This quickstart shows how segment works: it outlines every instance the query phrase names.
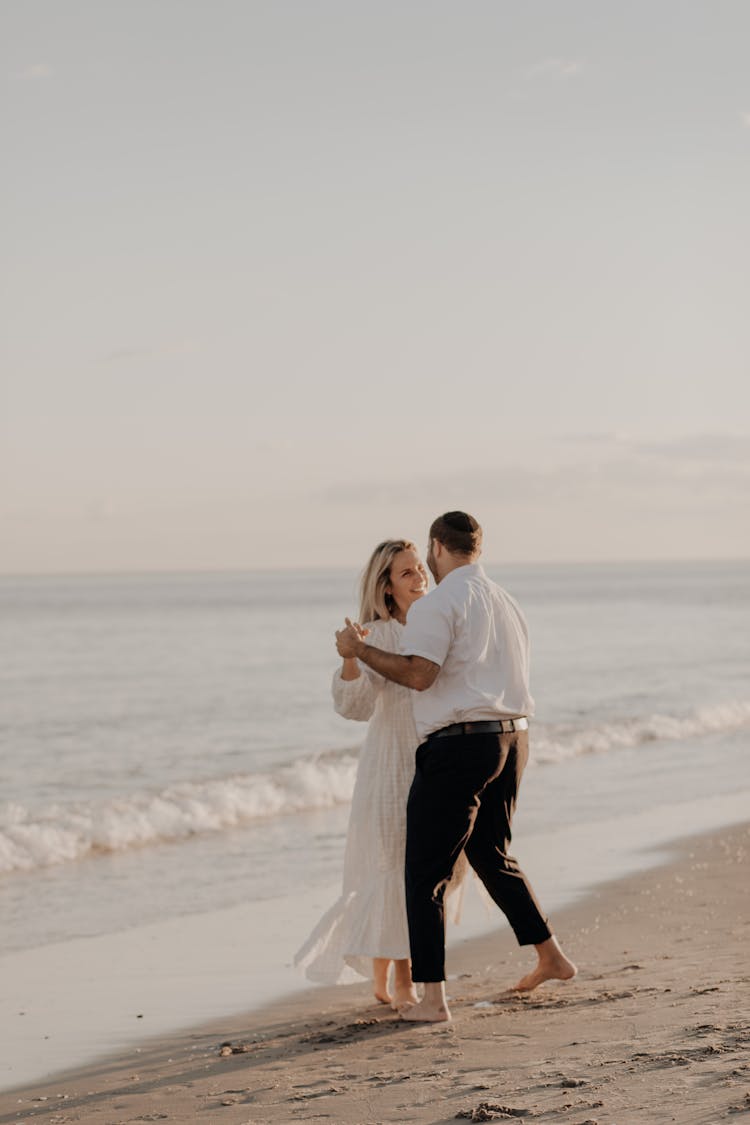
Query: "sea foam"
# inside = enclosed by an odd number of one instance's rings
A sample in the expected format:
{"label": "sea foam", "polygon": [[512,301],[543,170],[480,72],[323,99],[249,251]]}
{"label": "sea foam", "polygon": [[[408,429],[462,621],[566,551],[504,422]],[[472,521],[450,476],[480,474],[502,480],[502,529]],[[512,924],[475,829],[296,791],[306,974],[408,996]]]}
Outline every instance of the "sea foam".
{"label": "sea foam", "polygon": [[[34,812],[18,804],[0,805],[0,873],[27,872],[77,860],[90,855],[110,853],[239,828],[260,820],[330,807],[350,801],[356,773],[357,755],[350,751],[300,759],[273,772],[236,775],[224,778],[181,782],[154,793],[137,793],[104,801],[66,805],[55,804]],[[560,763],[585,754],[613,752],[653,742],[687,740],[750,726],[750,702],[735,702],[694,711],[682,716],[656,714],[646,717],[579,725],[534,723],[532,737],[532,762],[540,766]]]}
{"label": "sea foam", "polygon": [[714,733],[730,732],[750,725],[750,701],[737,701],[700,709],[682,716],[667,715],[656,713],[649,716],[618,719],[614,721],[593,723],[589,725],[535,723],[533,728],[532,761],[538,764],[554,764],[586,754],[607,752],[654,742],[688,740]]}

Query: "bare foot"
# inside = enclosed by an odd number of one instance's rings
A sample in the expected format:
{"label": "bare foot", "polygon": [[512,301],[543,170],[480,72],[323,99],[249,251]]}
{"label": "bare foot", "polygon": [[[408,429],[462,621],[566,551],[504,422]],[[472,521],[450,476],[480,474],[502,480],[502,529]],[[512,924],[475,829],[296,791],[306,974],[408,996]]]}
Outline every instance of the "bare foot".
{"label": "bare foot", "polygon": [[375,958],[373,961],[373,993],[376,1000],[383,1004],[392,1004],[392,996],[389,990],[388,981],[391,963],[390,959],[382,958]]}
{"label": "bare foot", "polygon": [[555,937],[551,937],[546,941],[536,946],[539,961],[536,968],[519,980],[514,987],[514,991],[527,992],[531,991],[543,983],[550,980],[569,980],[575,977],[578,971],[576,965],[564,955]]}
{"label": "bare foot", "polygon": [[451,1014],[447,1004],[440,1003],[436,1004],[423,1000],[415,1004],[404,1008],[400,1010],[400,1018],[405,1021],[430,1023],[451,1022]]}
{"label": "bare foot", "polygon": [[416,991],[413,986],[410,989],[402,990],[396,987],[394,991],[394,995],[391,1004],[392,1010],[400,1011],[408,1007],[416,1005],[419,1001]]}
{"label": "bare foot", "polygon": [[420,1001],[412,979],[411,968],[411,963],[409,959],[398,959],[394,961],[393,999],[391,1005],[394,1010],[399,1011],[406,1007],[414,1005]]}

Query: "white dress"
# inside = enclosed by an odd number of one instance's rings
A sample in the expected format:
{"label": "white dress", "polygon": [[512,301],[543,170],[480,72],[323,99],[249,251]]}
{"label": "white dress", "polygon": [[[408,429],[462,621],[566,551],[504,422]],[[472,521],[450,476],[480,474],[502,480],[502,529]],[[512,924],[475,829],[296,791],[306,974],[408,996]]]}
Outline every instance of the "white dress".
{"label": "white dress", "polygon": [[[342,681],[340,669],[334,675],[332,688],[336,712],[347,718],[370,722],[360,755],[347,834],[342,895],[323,917],[295,957],[295,964],[305,969],[308,979],[325,983],[347,983],[359,976],[372,977],[372,958],[405,959],[410,956],[405,900],[404,869],[407,798],[414,774],[417,737],[413,716],[410,689],[388,681],[360,662],[360,675],[356,680]],[[393,618],[369,623],[368,643],[389,652],[399,652],[403,626]]]}

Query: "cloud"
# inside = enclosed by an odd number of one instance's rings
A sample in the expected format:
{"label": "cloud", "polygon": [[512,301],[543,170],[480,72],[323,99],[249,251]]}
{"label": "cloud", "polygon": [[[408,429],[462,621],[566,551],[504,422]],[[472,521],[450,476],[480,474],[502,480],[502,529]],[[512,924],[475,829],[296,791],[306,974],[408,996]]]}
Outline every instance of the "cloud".
{"label": "cloud", "polygon": [[642,441],[623,436],[582,434],[577,455],[542,468],[519,464],[473,467],[449,475],[424,473],[409,480],[349,481],[330,485],[315,496],[324,503],[336,506],[387,505],[397,507],[416,503],[459,508],[501,504],[532,509],[594,501],[661,510],[746,505],[750,482],[750,435],[699,434],[672,441]]}
{"label": "cloud", "polygon": [[52,68],[47,63],[39,62],[30,65],[12,75],[12,78],[17,81],[27,81],[31,82],[45,80],[51,77],[53,73]]}
{"label": "cloud", "polygon": [[632,442],[632,448],[649,456],[673,460],[686,461],[702,465],[708,462],[730,462],[736,465],[744,464],[750,470],[750,435],[719,433],[702,433],[670,441]]}
{"label": "cloud", "polygon": [[576,60],[560,58],[548,58],[530,66],[526,71],[526,78],[530,79],[547,77],[564,80],[576,77],[581,73],[582,64]]}
{"label": "cloud", "polygon": [[742,123],[744,127],[750,129],[750,111],[741,111],[741,117]]}

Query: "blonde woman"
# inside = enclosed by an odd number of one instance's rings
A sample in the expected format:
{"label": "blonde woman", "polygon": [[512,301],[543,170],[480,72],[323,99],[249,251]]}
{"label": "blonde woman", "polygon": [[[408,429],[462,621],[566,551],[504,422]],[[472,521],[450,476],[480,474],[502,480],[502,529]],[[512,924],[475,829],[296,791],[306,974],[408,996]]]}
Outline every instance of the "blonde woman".
{"label": "blonde woman", "polygon": [[[325,914],[294,959],[310,979],[328,983],[342,983],[360,976],[372,979],[375,998],[396,1008],[415,1003],[417,998],[412,982],[405,900],[404,875],[407,795],[414,775],[417,738],[409,689],[383,679],[356,659],[345,659],[333,678],[334,709],[345,718],[370,722],[358,765],[347,837],[342,894],[332,908]],[[401,636],[409,606],[428,591],[427,573],[412,541],[400,539],[384,541],[375,548],[361,579],[359,621],[367,623],[368,643],[391,652],[399,652]],[[388,984],[391,964],[394,968],[392,989]]]}

